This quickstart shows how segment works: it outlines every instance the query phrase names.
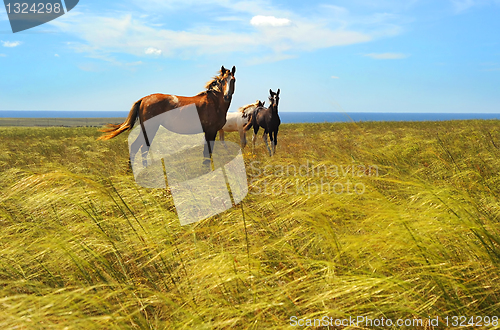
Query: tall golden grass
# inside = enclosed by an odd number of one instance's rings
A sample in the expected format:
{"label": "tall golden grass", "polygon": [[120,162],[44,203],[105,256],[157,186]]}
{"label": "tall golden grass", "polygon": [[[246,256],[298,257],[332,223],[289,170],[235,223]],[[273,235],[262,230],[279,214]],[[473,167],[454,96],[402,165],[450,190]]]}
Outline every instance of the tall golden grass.
{"label": "tall golden grass", "polygon": [[[500,121],[457,121],[441,122],[305,124],[281,125],[276,156],[269,157],[260,139],[253,155],[248,147],[244,154],[251,189],[242,204],[224,213],[189,226],[180,226],[169,190],[138,188],[128,167],[128,149],[125,135],[109,141],[95,141],[99,134],[94,128],[0,128],[0,329],[272,329],[295,328],[290,319],[350,318],[423,319],[459,316],[500,316],[500,226],[499,222],[500,158]],[[322,183],[346,185],[347,181],[365,187],[363,193],[310,192],[306,189]],[[325,174],[314,170],[368,166],[377,166],[377,175]],[[280,167],[310,165],[308,175],[281,173]],[[227,139],[237,143],[238,137],[229,133]],[[356,328],[374,328],[361,324]]]}

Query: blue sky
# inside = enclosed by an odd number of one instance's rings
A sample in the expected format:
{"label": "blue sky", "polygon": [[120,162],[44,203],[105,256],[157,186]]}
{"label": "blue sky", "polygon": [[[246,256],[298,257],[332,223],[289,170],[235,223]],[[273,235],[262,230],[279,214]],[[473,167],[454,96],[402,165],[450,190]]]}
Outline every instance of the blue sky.
{"label": "blue sky", "polygon": [[189,96],[202,91],[204,84],[223,65],[229,68],[236,65],[236,89],[230,111],[259,99],[267,101],[268,89],[281,89],[280,111],[409,112],[457,112],[500,113],[500,0],[359,0],[319,1],[211,0],[205,1],[183,0],[128,0],[114,1],[80,0],[79,4],[69,13],[44,25],[16,34],[12,34],[4,6],[0,11],[0,110],[129,110],[132,104],[141,97],[157,92]]}

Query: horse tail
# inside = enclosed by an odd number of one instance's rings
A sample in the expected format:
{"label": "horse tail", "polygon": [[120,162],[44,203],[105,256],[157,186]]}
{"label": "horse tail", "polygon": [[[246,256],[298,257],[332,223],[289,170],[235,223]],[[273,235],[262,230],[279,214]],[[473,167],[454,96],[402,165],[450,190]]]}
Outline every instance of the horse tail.
{"label": "horse tail", "polygon": [[243,126],[243,129],[246,133],[246,131],[250,130],[253,125],[254,118],[255,116],[254,117],[254,112],[252,112],[249,116],[249,120],[247,124]]}
{"label": "horse tail", "polygon": [[97,139],[99,140],[108,140],[115,137],[125,131],[132,129],[138,116],[140,107],[142,99],[135,103],[132,107],[126,120],[121,124],[115,125],[117,124],[107,124],[105,128],[101,129],[100,132],[110,133],[103,135]]}

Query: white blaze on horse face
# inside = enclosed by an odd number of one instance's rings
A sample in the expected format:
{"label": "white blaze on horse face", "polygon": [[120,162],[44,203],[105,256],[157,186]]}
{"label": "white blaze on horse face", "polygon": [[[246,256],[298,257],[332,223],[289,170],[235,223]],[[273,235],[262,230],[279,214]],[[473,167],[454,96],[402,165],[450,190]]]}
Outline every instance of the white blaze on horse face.
{"label": "white blaze on horse face", "polygon": [[224,96],[227,97],[229,93],[230,81],[230,77],[229,75],[226,79],[226,81],[224,91]]}
{"label": "white blaze on horse face", "polygon": [[226,81],[224,89],[224,97],[227,97],[225,98],[232,96],[232,93],[235,91],[231,91],[231,83],[232,79],[234,79],[230,74],[226,79]]}
{"label": "white blaze on horse face", "polygon": [[175,105],[177,105],[179,101],[178,99],[175,95],[171,95],[172,104]]}

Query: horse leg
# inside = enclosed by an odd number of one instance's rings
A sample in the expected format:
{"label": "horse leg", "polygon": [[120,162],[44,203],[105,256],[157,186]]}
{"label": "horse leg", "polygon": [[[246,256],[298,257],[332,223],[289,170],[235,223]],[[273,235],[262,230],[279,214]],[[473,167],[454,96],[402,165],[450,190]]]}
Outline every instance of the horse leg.
{"label": "horse leg", "polygon": [[[134,142],[130,145],[130,163],[131,167],[133,167],[136,155],[139,150],[141,150],[142,162],[143,168],[147,167],[148,163],[147,162],[147,158],[149,151],[150,146],[157,131],[159,127],[154,127],[153,129],[149,129],[149,126],[148,129],[141,132]],[[147,140],[146,138],[147,135]]]}
{"label": "horse leg", "polygon": [[227,148],[227,144],[226,146],[224,138],[224,132],[225,134],[224,130],[220,129],[222,130],[219,130],[219,139],[224,146],[226,148]]}
{"label": "horse leg", "polygon": [[252,140],[253,145],[252,149],[252,153],[254,153],[255,145],[257,137],[257,134],[259,130],[259,126],[258,125],[254,125],[254,130]]}
{"label": "horse leg", "polygon": [[268,132],[271,143],[270,157],[271,156],[273,156],[275,151],[275,143],[273,134],[274,132],[272,131],[270,131]]}
{"label": "horse leg", "polygon": [[274,139],[273,152],[275,155],[275,152],[277,144],[277,140],[278,128],[276,128],[276,129],[273,133],[274,135]]}
{"label": "horse leg", "polygon": [[243,129],[242,127],[240,128],[239,129],[240,140],[241,148],[244,149],[247,143],[246,137],[246,133]]}
{"label": "horse leg", "polygon": [[[134,163],[135,157],[137,153],[142,147],[145,143],[145,141],[141,134],[136,139],[130,146],[130,155],[129,164],[132,169]],[[144,161],[143,160],[143,165],[144,167],[148,164],[144,165]]]}
{"label": "horse leg", "polygon": [[217,131],[214,132],[216,133],[209,132],[205,132],[205,139],[206,141],[203,154],[204,158],[203,164],[206,165],[210,165],[211,162],[210,159],[212,155],[213,149],[214,144],[217,133]]}
{"label": "horse leg", "polygon": [[[148,162],[148,157],[150,150],[152,144],[161,124],[152,120],[150,120],[141,125],[142,134],[138,135],[142,138],[143,143],[141,147],[142,153],[142,158],[143,166],[147,168]],[[155,161],[153,153],[149,159],[154,162]]]}
{"label": "horse leg", "polygon": [[265,129],[263,136],[263,140],[270,155],[271,156],[272,156],[271,152],[271,148],[270,150],[267,140],[267,137],[268,133]]}

